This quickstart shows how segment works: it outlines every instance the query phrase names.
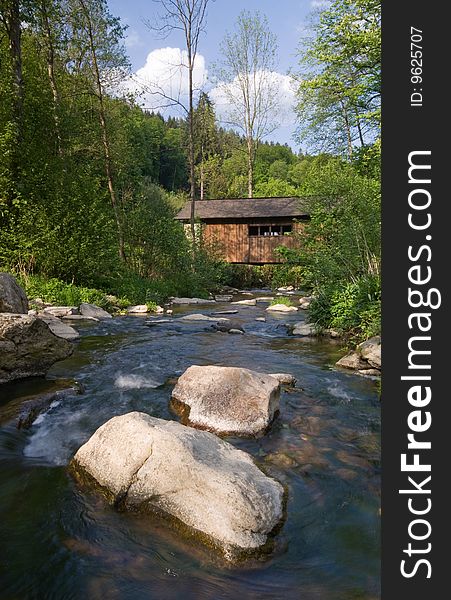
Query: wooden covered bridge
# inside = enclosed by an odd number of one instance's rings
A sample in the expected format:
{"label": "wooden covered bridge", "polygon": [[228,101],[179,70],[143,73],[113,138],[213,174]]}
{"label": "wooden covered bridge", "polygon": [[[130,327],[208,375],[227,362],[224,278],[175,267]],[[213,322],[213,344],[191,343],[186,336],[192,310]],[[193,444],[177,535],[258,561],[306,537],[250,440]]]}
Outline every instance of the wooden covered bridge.
{"label": "wooden covered bridge", "polygon": [[[298,242],[293,234],[302,230],[303,222],[309,219],[309,214],[303,206],[306,202],[297,197],[279,197],[275,198],[244,198],[195,201],[195,218],[202,223],[203,237],[207,242],[215,244],[225,260],[231,263],[262,264],[283,262],[275,251],[278,246],[296,247]],[[188,225],[190,221],[191,205],[189,201],[178,214],[176,219]]]}

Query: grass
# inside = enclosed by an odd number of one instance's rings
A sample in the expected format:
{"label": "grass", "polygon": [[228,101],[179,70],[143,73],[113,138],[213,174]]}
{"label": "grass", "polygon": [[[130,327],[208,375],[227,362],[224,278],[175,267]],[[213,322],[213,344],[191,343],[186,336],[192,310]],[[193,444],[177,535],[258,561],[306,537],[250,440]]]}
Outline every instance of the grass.
{"label": "grass", "polygon": [[288,306],[295,306],[295,304],[292,300],[291,298],[283,296],[279,296],[277,297],[276,297],[271,301],[270,306],[281,304]]}

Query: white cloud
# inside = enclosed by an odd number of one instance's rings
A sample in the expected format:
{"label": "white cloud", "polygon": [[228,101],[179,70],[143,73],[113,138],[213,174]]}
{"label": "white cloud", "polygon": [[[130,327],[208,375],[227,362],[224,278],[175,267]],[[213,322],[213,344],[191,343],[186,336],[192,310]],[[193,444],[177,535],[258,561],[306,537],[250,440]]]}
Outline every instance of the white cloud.
{"label": "white cloud", "polygon": [[136,30],[132,29],[128,30],[127,29],[127,34],[124,42],[127,49],[129,49],[137,47],[142,47],[144,44],[139,34]]}
{"label": "white cloud", "polygon": [[[178,48],[167,47],[153,50],[148,54],[145,65],[136,72],[127,84],[129,90],[141,95],[142,103],[146,108],[156,110],[175,105],[170,98],[186,106],[188,101],[189,86],[188,71],[188,58],[186,50]],[[194,65],[193,76],[194,89],[199,90],[205,86],[208,72],[205,65],[205,59],[201,54],[197,54]],[[174,110],[168,112],[174,113]]]}
{"label": "white cloud", "polygon": [[[294,81],[290,76],[275,72],[262,72],[259,77],[264,80],[264,86],[266,87],[269,104],[270,120],[278,125],[283,127],[293,125],[295,118],[294,107],[296,98]],[[219,120],[226,122],[230,120],[231,113],[237,112],[231,104],[231,97],[236,98],[240,104],[240,90],[237,77],[233,82],[228,84],[219,82],[209,93],[209,94],[215,105],[215,110]]]}
{"label": "white cloud", "polygon": [[[158,110],[166,115],[173,115],[186,116],[186,112],[169,99],[171,98],[187,106],[189,89],[187,62],[187,51],[179,48],[167,47],[153,50],[148,54],[145,65],[134,73],[128,81],[123,84],[122,91],[137,93],[141,105],[150,110]],[[219,82],[214,85],[208,83],[208,71],[203,54],[197,54],[193,74],[194,89],[207,91],[215,106],[215,110],[218,120],[227,123],[230,111],[230,92],[235,96],[238,92],[237,83],[227,84]],[[294,105],[296,100],[295,85],[291,77],[277,72],[267,72],[262,75],[268,80],[272,93],[271,99],[275,98],[277,107],[276,121],[281,127],[292,126],[295,122]]]}
{"label": "white cloud", "polygon": [[322,9],[327,7],[331,4],[331,0],[311,0],[310,5],[311,9]]}

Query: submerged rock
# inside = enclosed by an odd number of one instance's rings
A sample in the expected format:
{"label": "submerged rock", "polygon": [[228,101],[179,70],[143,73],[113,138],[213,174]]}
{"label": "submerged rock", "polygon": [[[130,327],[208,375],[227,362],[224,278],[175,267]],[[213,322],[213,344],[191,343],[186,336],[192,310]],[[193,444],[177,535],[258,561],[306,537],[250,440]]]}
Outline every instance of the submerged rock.
{"label": "submerged rock", "polygon": [[10,273],[0,273],[0,313],[4,313],[27,314],[29,306],[26,294],[22,287],[17,282],[15,278]]}
{"label": "submerged rock", "polygon": [[71,355],[73,351],[73,345],[68,341],[54,335],[44,321],[37,317],[21,314],[1,313],[0,318],[0,383],[28,377],[45,375],[52,364]]}
{"label": "submerged rock", "polygon": [[93,317],[97,319],[112,319],[112,315],[106,311],[99,307],[93,304],[86,303],[82,303],[80,306],[79,311],[81,315],[89,317]]}
{"label": "submerged rock", "polygon": [[301,336],[306,337],[311,337],[316,335],[315,328],[313,324],[307,323],[305,321],[303,322],[296,323],[292,330],[292,334]]}
{"label": "submerged rock", "polygon": [[197,533],[201,540],[219,549],[231,560],[243,553],[254,553],[267,544],[269,535],[281,521],[283,514],[283,488],[278,482],[262,473],[254,463],[251,456],[208,432],[194,430],[175,422],[155,418],[143,413],[133,412],[111,419],[99,428],[76,453],[71,464],[72,470],[79,479],[94,482],[101,486],[111,502],[130,509],[148,511],[170,517],[173,523],[190,533]]}
{"label": "submerged rock", "polygon": [[189,314],[178,318],[177,321],[188,321],[186,322],[195,321],[202,321],[227,322],[228,320],[229,319],[222,317],[214,317],[202,314]]}
{"label": "submerged rock", "polygon": [[217,302],[213,299],[189,298],[186,298],[172,297],[171,300],[172,304],[188,305],[193,304],[214,304]]}
{"label": "submerged rock", "polygon": [[285,385],[289,385],[294,386],[297,380],[296,379],[293,375],[286,373],[276,373],[274,374],[270,374],[271,377],[273,377],[278,380],[279,383]]}
{"label": "submerged rock", "polygon": [[228,322],[219,322],[211,326],[214,330],[226,333],[238,333],[243,334],[245,333],[244,329],[241,324],[235,321],[230,321]]}
{"label": "submerged rock", "polygon": [[256,306],[257,301],[256,300],[255,298],[251,299],[248,299],[232,302],[233,305],[252,306]]}
{"label": "submerged rock", "polygon": [[172,394],[172,399],[179,403],[179,407],[186,412],[185,417],[189,424],[220,433],[227,433],[239,435],[255,435],[263,433],[269,426],[279,408],[280,388],[278,380],[271,376],[242,368],[215,366],[199,366],[195,365],[190,367],[180,376]]}
{"label": "submerged rock", "polygon": [[51,406],[53,402],[58,402],[68,396],[82,393],[79,387],[71,387],[65,389],[40,395],[35,398],[23,402],[17,422],[17,429],[26,429],[30,428],[39,415],[47,410]]}

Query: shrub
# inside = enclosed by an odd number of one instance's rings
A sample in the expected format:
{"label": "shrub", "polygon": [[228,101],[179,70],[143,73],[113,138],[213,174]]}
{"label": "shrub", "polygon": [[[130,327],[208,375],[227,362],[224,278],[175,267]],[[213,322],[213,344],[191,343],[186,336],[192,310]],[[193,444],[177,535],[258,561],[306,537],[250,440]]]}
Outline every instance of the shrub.
{"label": "shrub", "polygon": [[342,284],[336,287],[332,286],[322,288],[310,305],[310,320],[323,328],[333,328],[345,333],[352,340],[357,342],[380,333],[381,297],[380,282],[377,277],[365,277],[355,282]]}

